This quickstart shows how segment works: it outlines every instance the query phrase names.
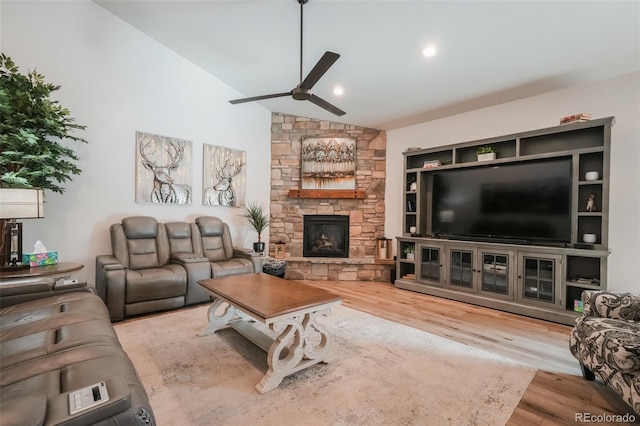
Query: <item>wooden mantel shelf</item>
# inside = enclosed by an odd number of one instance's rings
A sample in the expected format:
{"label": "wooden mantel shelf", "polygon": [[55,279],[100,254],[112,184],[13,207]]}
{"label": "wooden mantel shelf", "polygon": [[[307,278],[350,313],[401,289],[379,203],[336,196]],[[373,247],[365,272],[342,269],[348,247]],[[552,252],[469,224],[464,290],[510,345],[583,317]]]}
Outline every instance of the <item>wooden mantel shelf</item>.
{"label": "wooden mantel shelf", "polygon": [[364,190],[343,190],[333,189],[329,190],[317,189],[303,189],[297,190],[293,189],[289,191],[289,198],[326,199],[362,199],[366,198],[366,194]]}

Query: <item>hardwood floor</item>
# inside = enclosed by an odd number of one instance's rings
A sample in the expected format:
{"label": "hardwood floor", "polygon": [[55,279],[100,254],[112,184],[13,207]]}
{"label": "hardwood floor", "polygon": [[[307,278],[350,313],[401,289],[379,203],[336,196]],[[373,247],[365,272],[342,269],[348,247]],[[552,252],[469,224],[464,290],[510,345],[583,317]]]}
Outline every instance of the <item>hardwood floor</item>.
{"label": "hardwood floor", "polygon": [[[396,288],[389,283],[353,281],[300,281],[310,285],[328,290],[343,297],[343,305],[435,334],[452,340],[514,359],[539,369],[507,424],[512,425],[559,425],[578,424],[577,413],[588,413],[593,416],[634,413],[615,393],[599,381],[591,382],[583,379],[577,362],[568,349],[568,338],[571,327],[409,291]],[[608,421],[594,424],[621,425],[630,423]]]}

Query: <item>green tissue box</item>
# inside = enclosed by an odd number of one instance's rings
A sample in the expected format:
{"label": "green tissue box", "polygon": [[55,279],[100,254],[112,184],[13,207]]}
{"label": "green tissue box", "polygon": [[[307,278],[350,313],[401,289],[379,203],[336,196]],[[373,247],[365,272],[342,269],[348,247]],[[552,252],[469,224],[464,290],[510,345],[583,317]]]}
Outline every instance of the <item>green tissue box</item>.
{"label": "green tissue box", "polygon": [[33,253],[29,254],[27,253],[23,253],[22,262],[24,264],[28,264],[33,267],[36,266],[40,266],[56,264],[58,263],[58,252],[49,252],[45,253]]}

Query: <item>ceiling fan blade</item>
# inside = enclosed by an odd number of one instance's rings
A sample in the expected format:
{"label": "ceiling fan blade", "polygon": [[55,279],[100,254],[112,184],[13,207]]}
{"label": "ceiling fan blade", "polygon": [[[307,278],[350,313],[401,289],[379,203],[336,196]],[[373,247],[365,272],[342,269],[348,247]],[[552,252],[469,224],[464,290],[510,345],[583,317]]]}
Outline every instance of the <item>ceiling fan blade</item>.
{"label": "ceiling fan blade", "polygon": [[299,87],[304,90],[308,90],[312,88],[317,82],[335,62],[340,56],[339,54],[327,51],[316,64],[306,77],[301,83]]}
{"label": "ceiling fan blade", "polygon": [[260,100],[280,97],[289,96],[291,95],[291,90],[290,92],[286,92],[274,94],[266,95],[259,96],[246,98],[232,100],[228,101],[232,104],[235,104],[248,102]]}
{"label": "ceiling fan blade", "polygon": [[315,95],[311,94],[308,100],[317,105],[338,116],[342,116],[343,115],[347,113],[319,97]]}

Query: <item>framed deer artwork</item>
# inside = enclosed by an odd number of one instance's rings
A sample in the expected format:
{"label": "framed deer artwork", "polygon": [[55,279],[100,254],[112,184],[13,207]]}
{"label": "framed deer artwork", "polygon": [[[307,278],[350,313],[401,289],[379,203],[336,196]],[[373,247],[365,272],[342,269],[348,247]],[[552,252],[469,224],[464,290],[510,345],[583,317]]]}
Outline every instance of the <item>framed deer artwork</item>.
{"label": "framed deer artwork", "polygon": [[136,132],[136,202],[141,203],[174,204],[191,204],[192,198],[192,143],[189,141],[141,132]]}
{"label": "framed deer artwork", "polygon": [[208,144],[203,144],[203,204],[216,206],[239,207],[245,206],[246,192],[246,151],[232,149]]}

